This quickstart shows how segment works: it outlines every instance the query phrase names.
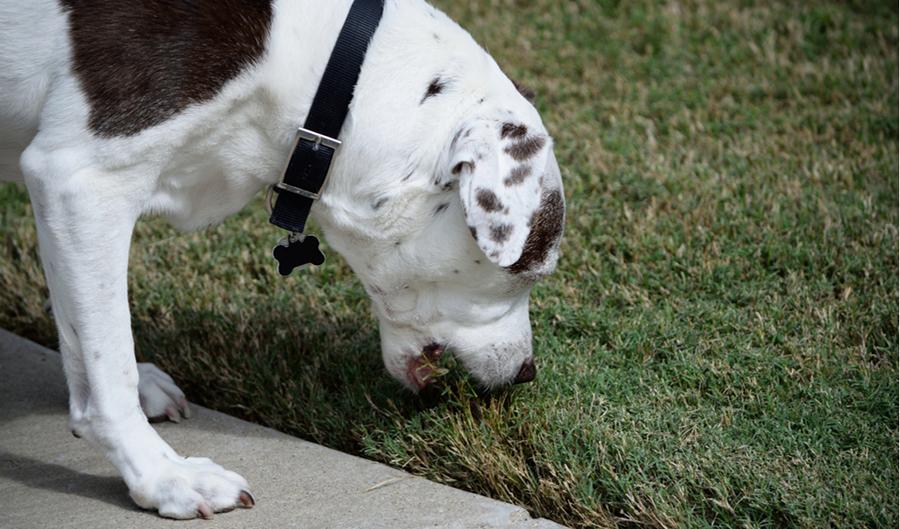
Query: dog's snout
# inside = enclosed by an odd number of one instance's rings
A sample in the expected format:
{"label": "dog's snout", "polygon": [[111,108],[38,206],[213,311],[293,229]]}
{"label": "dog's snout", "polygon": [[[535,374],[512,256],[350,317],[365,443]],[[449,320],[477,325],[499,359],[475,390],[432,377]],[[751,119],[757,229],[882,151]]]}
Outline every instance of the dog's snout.
{"label": "dog's snout", "polygon": [[536,366],[533,358],[529,358],[524,361],[517,375],[514,380],[514,384],[518,384],[530,382],[536,377]]}

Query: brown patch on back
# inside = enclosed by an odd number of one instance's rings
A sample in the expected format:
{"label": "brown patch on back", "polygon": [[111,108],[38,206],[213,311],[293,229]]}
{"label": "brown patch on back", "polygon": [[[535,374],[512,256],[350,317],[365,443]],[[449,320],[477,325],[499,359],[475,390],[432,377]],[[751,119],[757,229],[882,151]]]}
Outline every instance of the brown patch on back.
{"label": "brown patch on back", "polygon": [[59,0],[68,13],[74,60],[73,68],[91,107],[89,124],[92,131],[102,137],[129,136],[165,121],[189,106],[211,100],[224,85],[261,57],[264,52],[272,17],[271,0],[134,0],[127,2],[110,2],[102,0]]}
{"label": "brown patch on back", "polygon": [[511,273],[520,274],[530,271],[545,262],[551,250],[557,243],[562,234],[565,215],[565,208],[560,190],[556,189],[544,194],[540,207],[531,222],[531,229],[525,243],[522,254],[517,262],[507,268]]}
{"label": "brown patch on back", "polygon": [[476,200],[481,208],[488,212],[496,212],[504,209],[504,205],[493,191],[483,188],[479,188],[476,192]]}
{"label": "brown patch on back", "polygon": [[506,147],[505,152],[514,159],[521,162],[529,159],[537,154],[543,147],[546,143],[546,137],[542,136],[530,136],[511,144]]}

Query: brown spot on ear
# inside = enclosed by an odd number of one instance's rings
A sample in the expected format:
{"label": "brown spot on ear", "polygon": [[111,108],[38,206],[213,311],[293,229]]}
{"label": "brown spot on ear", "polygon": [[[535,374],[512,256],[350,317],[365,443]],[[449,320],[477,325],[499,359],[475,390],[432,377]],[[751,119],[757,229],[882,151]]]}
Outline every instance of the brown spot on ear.
{"label": "brown spot on ear", "polygon": [[223,86],[259,59],[264,52],[272,17],[271,0],[207,0],[179,1],[137,0],[125,3],[112,3],[99,0],[60,0],[64,10],[68,13],[73,56],[73,67],[90,106],[89,126],[96,135],[103,137],[128,136],[165,121],[191,105],[205,102],[216,96]]}
{"label": "brown spot on ear", "polygon": [[479,188],[476,192],[476,200],[479,206],[487,212],[494,212],[503,210],[504,206],[497,196],[493,191],[483,188]]}
{"label": "brown spot on ear", "polygon": [[420,102],[421,105],[428,99],[435,96],[441,94],[447,84],[439,78],[441,77],[437,77],[432,80],[427,89],[425,94]]}
{"label": "brown spot on ear", "polygon": [[504,181],[504,185],[508,187],[521,184],[531,174],[532,168],[528,165],[519,165],[513,169],[508,177]]}
{"label": "brown spot on ear", "polygon": [[565,210],[560,190],[556,189],[545,193],[542,199],[540,207],[531,222],[531,229],[527,238],[520,258],[512,265],[506,268],[513,274],[520,274],[536,268],[546,260],[551,250],[557,243],[562,234],[565,215]]}
{"label": "brown spot on ear", "polygon": [[506,147],[505,152],[514,159],[521,162],[529,159],[534,156],[543,148],[546,143],[546,137],[536,135],[525,138]]}
{"label": "brown spot on ear", "polygon": [[492,225],[490,229],[490,239],[496,243],[501,244],[505,242],[509,239],[511,234],[513,230],[513,225],[509,224],[503,224],[499,225]]}
{"label": "brown spot on ear", "polygon": [[516,138],[516,139],[524,137],[527,133],[528,130],[526,126],[521,124],[503,123],[501,130],[501,138]]}

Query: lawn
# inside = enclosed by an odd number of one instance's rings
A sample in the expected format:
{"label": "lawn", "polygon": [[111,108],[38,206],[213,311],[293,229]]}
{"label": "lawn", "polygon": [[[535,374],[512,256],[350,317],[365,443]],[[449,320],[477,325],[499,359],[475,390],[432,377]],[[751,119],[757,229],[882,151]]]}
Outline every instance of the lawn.
{"label": "lawn", "polygon": [[[379,460],[428,478],[522,505],[533,513],[577,528],[652,527],[892,528],[898,524],[898,14],[895,2],[606,1],[442,1],[436,2],[475,34],[511,75],[538,93],[537,103],[556,139],[570,213],[560,269],[534,290],[532,312],[540,374],[535,383],[490,396],[481,395],[458,368],[433,392],[418,398],[406,393],[382,370],[376,329],[363,288],[334,251],[327,266],[282,280],[267,253],[279,235],[267,222],[261,199],[223,225],[200,233],[179,234],[157,219],[142,221],[135,235],[130,280],[137,354],[172,372],[192,400],[335,448]],[[0,185],[0,326],[54,347],[56,339],[38,259],[31,211],[21,186]]]}

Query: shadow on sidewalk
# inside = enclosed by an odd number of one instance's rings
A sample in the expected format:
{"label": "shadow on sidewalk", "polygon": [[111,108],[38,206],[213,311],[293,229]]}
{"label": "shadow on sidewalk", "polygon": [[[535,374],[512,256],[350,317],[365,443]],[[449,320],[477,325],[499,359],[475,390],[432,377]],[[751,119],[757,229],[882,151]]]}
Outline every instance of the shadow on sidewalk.
{"label": "shadow on sidewalk", "polygon": [[127,489],[121,478],[110,476],[100,476],[79,472],[64,466],[37,460],[0,450],[0,476],[19,483],[29,488],[45,490],[78,496],[101,501],[114,506],[131,510],[137,509],[129,499]]}

